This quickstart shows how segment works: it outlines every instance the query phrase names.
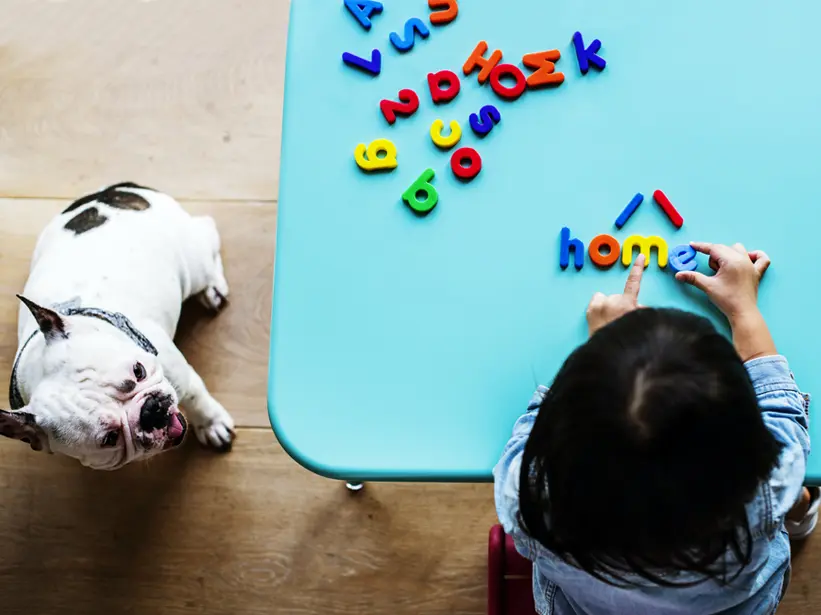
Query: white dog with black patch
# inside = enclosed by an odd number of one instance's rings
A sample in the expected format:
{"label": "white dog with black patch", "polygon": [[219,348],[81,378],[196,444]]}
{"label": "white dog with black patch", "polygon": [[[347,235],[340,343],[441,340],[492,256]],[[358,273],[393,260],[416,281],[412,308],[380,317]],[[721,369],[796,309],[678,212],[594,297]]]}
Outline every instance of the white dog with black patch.
{"label": "white dog with black patch", "polygon": [[[171,196],[131,183],[120,183],[79,199],[50,222],[40,235],[32,259],[30,274],[22,295],[18,327],[19,344],[12,372],[9,393],[11,411],[0,410],[0,434],[29,443],[32,449],[67,454],[90,468],[112,470],[182,444],[189,421],[200,442],[221,450],[229,449],[235,435],[232,417],[213,396],[173,342],[183,300],[195,295],[214,312],[224,307],[228,293],[220,252],[220,238],[212,217],[191,217]],[[182,415],[177,404],[184,406],[188,421]]]}

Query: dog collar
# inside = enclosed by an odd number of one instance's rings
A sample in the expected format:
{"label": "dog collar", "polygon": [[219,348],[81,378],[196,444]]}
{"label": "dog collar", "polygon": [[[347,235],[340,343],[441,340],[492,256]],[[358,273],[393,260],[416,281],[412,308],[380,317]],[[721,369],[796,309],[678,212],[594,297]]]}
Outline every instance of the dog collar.
{"label": "dog collar", "polygon": [[[107,311],[99,308],[81,307],[79,298],[75,298],[69,301],[52,305],[51,309],[64,316],[85,316],[99,319],[110,324],[121,331],[143,350],[155,356],[159,355],[158,351],[148,338],[133,325],[126,316],[120,313]],[[9,401],[12,410],[17,410],[25,406],[25,403],[19,389],[17,374],[18,363],[26,347],[36,335],[41,332],[36,328],[22,346],[17,354],[11,373],[9,392]]]}

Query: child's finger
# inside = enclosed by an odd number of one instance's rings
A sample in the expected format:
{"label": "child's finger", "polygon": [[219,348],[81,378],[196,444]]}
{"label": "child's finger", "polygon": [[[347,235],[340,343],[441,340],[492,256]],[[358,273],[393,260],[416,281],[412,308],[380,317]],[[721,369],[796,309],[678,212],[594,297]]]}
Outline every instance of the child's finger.
{"label": "child's finger", "polygon": [[754,264],[756,271],[761,277],[769,267],[771,263],[769,256],[764,252],[759,250],[750,253],[750,257]]}
{"label": "child's finger", "polygon": [[636,301],[640,290],[640,286],[644,268],[645,259],[644,254],[639,254],[634,263],[631,269],[624,287],[624,295],[632,300]]}
{"label": "child's finger", "polygon": [[765,258],[769,259],[768,255],[764,251],[760,250],[748,251],[748,255],[751,261],[755,263],[759,258]]}
{"label": "child's finger", "polygon": [[708,242],[690,242],[690,246],[698,252],[705,254],[710,254],[713,248],[713,244]]}
{"label": "child's finger", "polygon": [[681,271],[675,275],[676,280],[689,284],[705,292],[706,292],[708,287],[710,278],[700,273],[692,271]]}
{"label": "child's finger", "polygon": [[739,253],[739,254],[746,255],[748,252],[744,246],[740,243],[735,243],[732,247],[732,249]]}
{"label": "child's finger", "polygon": [[588,306],[588,314],[592,310],[604,304],[606,300],[606,296],[600,292],[596,292],[591,299]]}

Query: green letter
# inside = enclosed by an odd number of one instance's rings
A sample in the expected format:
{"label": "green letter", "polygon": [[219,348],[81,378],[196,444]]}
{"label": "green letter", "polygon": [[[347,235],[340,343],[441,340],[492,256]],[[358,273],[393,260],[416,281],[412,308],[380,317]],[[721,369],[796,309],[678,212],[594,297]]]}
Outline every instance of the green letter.
{"label": "green letter", "polygon": [[[417,180],[403,193],[402,198],[415,212],[424,214],[432,210],[438,202],[439,195],[436,189],[430,182],[433,178],[435,174],[433,170],[429,168],[423,172]],[[420,193],[425,196],[421,199],[419,197]]]}

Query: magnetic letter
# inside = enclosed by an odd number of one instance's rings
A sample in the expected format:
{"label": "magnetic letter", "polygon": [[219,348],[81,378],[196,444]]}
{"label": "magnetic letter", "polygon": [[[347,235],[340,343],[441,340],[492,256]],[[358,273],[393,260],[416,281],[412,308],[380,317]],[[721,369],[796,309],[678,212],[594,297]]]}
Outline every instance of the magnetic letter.
{"label": "magnetic letter", "polygon": [[419,106],[419,98],[413,90],[408,89],[404,89],[399,92],[398,98],[402,102],[398,102],[383,99],[380,103],[380,108],[382,112],[389,124],[394,124],[396,120],[396,113],[406,116],[414,115]]}
{"label": "magnetic letter", "polygon": [[660,268],[666,267],[668,259],[668,248],[667,244],[663,238],[656,236],[645,237],[638,235],[633,235],[628,237],[624,241],[622,251],[622,262],[624,266],[629,266],[632,261],[633,248],[638,247],[640,251],[645,257],[645,268],[649,265],[651,254],[651,250],[654,246],[657,250],[657,260]]}
{"label": "magnetic letter", "polygon": [[344,4],[365,30],[369,30],[372,25],[370,18],[373,13],[380,14],[383,9],[383,5],[379,2],[371,0],[344,0]]}
{"label": "magnetic letter", "polygon": [[436,73],[429,73],[427,77],[432,99],[435,104],[451,101],[460,93],[460,81],[457,75],[451,71],[447,70],[443,70]]}
{"label": "magnetic letter", "polygon": [[354,67],[374,75],[378,75],[381,71],[381,52],[377,49],[373,49],[371,55],[371,59],[367,60],[348,52],[344,52],[342,58],[347,65]]}
{"label": "magnetic letter", "polygon": [[440,119],[436,119],[431,126],[430,135],[432,140],[436,146],[442,149],[449,149],[458,143],[461,138],[462,134],[461,128],[458,122],[454,120],[450,122],[450,128],[451,134],[447,137],[443,137],[441,133],[444,127],[444,122]]}
{"label": "magnetic letter", "polygon": [[[491,89],[500,97],[510,100],[514,100],[520,97],[525,90],[526,86],[526,78],[519,68],[510,64],[499,64],[492,71],[490,77]],[[511,87],[504,86],[501,82],[501,79],[506,76],[512,76],[516,83]]]}
{"label": "magnetic letter", "polygon": [[654,199],[659,205],[677,229],[683,225],[683,218],[664,193],[660,190],[656,190],[654,193]]}
{"label": "magnetic letter", "polygon": [[[468,181],[476,177],[481,170],[482,166],[481,158],[474,148],[464,147],[455,151],[451,159],[451,167],[453,172],[456,177],[462,180]],[[466,167],[462,165],[464,161],[470,164]]]}
{"label": "magnetic letter", "polygon": [[582,74],[586,74],[591,64],[599,70],[603,70],[606,65],[606,61],[597,54],[601,47],[601,43],[597,38],[585,49],[582,36],[580,32],[576,32],[573,36],[573,41],[577,56],[580,70]]}
{"label": "magnetic letter", "polygon": [[559,50],[556,49],[547,51],[527,54],[523,57],[523,63],[526,67],[536,70],[527,79],[527,87],[534,88],[545,86],[557,86],[564,82],[564,74],[560,72],[555,74],[555,66],[554,62],[559,60],[561,55]]}
{"label": "magnetic letter", "polygon": [[458,13],[458,5],[456,0],[428,0],[428,4],[431,9],[441,8],[442,10],[431,13],[430,18],[431,24],[436,25],[444,25],[449,23],[457,17]]}
{"label": "magnetic letter", "polygon": [[[397,159],[397,151],[395,146],[390,140],[384,139],[376,139],[370,143],[367,147],[363,144],[359,144],[355,149],[354,155],[356,163],[362,170],[366,171],[383,170],[396,168],[398,164]],[[380,153],[384,153],[384,156],[379,156]]]}
{"label": "magnetic letter", "polygon": [[641,193],[637,193],[620,214],[618,218],[616,219],[615,224],[618,229],[622,228],[633,214],[642,202],[644,197]]}
{"label": "magnetic letter", "polygon": [[486,41],[480,41],[471,55],[463,66],[463,71],[466,76],[472,73],[477,67],[481,67],[478,77],[479,84],[484,84],[490,76],[491,72],[502,59],[502,53],[499,49],[492,53],[489,59],[483,58],[488,49],[488,45]]}
{"label": "magnetic letter", "polygon": [[581,270],[584,263],[584,244],[577,238],[571,238],[569,227],[564,227],[561,231],[560,242],[561,240],[560,251],[560,267],[565,270],[569,264],[570,251],[573,250],[574,254],[574,265],[577,270]]}
{"label": "magnetic letter", "polygon": [[483,137],[490,133],[494,125],[498,123],[501,119],[500,113],[496,107],[492,105],[485,105],[480,110],[478,116],[474,113],[469,116],[469,120],[471,128],[477,136]]}
{"label": "magnetic letter", "polygon": [[[425,214],[431,211],[437,205],[439,196],[437,191],[430,181],[434,178],[435,174],[432,169],[426,169],[420,176],[402,195],[403,200],[416,212],[421,214]],[[423,192],[424,198],[420,199],[417,195]]]}
{"label": "magnetic letter", "polygon": [[[588,249],[590,258],[593,263],[599,267],[603,268],[607,268],[611,266],[619,259],[620,251],[620,247],[618,241],[612,236],[606,234],[602,234],[595,237],[591,242]],[[602,248],[607,248],[606,254],[601,252]]]}
{"label": "magnetic letter", "polygon": [[418,18],[411,18],[406,23],[404,29],[404,40],[395,32],[391,33],[389,37],[391,42],[398,51],[404,52],[413,48],[415,41],[415,33],[417,33],[423,38],[427,38],[430,32],[426,25]]}
{"label": "magnetic letter", "polygon": [[669,263],[671,267],[675,272],[686,271],[694,271],[697,267],[696,257],[697,253],[695,249],[689,245],[679,245],[672,249],[669,259]]}

